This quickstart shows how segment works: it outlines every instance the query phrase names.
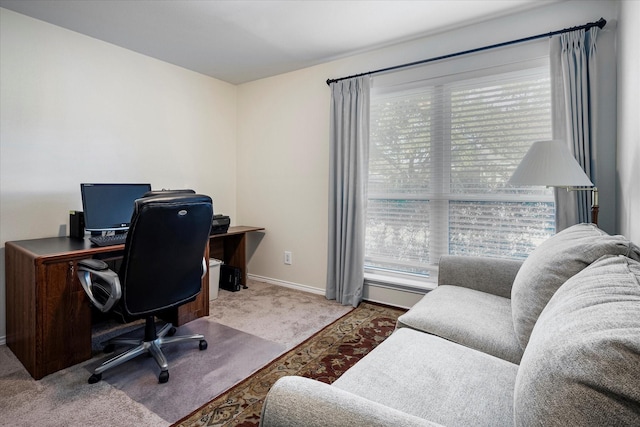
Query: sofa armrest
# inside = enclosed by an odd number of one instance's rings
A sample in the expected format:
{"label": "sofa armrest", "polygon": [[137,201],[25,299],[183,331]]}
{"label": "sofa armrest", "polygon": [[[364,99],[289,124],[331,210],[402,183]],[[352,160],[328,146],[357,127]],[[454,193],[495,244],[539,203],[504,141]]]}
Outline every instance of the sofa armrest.
{"label": "sofa armrest", "polygon": [[306,378],[294,376],[287,376],[279,379],[273,386],[268,393],[263,406],[260,427],[268,427],[272,426],[283,427],[289,426],[322,427],[364,426],[373,427],[404,426],[438,426],[440,425],[369,400],[324,383]]}
{"label": "sofa armrest", "polygon": [[511,296],[511,288],[514,280],[523,262],[520,260],[514,260],[485,257],[474,257],[445,255],[440,258],[438,276],[438,285],[451,285],[469,288],[508,298]]}

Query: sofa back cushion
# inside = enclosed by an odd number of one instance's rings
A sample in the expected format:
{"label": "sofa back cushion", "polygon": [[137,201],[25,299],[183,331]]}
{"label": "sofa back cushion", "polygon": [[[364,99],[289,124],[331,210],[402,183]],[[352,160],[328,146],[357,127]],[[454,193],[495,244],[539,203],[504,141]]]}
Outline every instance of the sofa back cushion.
{"label": "sofa back cushion", "polygon": [[624,255],[640,261],[640,249],[635,245],[622,236],[611,236],[592,224],[578,224],[561,231],[544,242],[532,252],[522,265],[515,278],[511,292],[513,322],[517,338],[523,351],[526,347],[532,330],[540,314],[550,299],[559,287],[571,277],[604,255]]}
{"label": "sofa back cushion", "polygon": [[514,394],[514,410],[515,424],[523,426],[614,425],[640,425],[640,263],[623,256],[608,256],[602,258],[567,281],[556,293],[545,308],[534,328],[517,373]]}

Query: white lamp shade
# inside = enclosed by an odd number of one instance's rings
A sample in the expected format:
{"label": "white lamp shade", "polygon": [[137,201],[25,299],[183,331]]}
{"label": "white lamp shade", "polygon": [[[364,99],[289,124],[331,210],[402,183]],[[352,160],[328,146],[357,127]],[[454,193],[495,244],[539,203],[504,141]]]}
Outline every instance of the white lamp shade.
{"label": "white lamp shade", "polygon": [[571,153],[563,141],[556,140],[535,142],[530,148],[508,182],[509,184],[517,186],[532,186],[565,187],[594,186]]}

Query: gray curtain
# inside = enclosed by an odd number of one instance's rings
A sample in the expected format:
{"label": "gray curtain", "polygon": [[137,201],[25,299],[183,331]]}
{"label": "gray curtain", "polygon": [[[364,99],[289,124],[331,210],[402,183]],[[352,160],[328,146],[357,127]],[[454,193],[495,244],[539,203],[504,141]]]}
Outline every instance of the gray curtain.
{"label": "gray curtain", "polygon": [[[597,102],[596,40],[599,28],[593,27],[588,31],[582,30],[565,33],[551,39],[550,53],[554,131],[554,139],[565,140],[574,156],[592,182],[597,186],[594,167],[596,150],[595,146]],[[556,189],[556,230],[560,231],[574,224],[591,221],[591,191],[567,191],[563,189]]]}
{"label": "gray curtain", "polygon": [[326,294],[327,299],[334,299],[344,305],[351,305],[355,307],[361,302],[364,282],[364,252],[365,214],[367,198],[366,193],[368,174],[369,130],[370,76],[365,76],[331,83],[330,152],[329,221],[328,250],[328,264]]}

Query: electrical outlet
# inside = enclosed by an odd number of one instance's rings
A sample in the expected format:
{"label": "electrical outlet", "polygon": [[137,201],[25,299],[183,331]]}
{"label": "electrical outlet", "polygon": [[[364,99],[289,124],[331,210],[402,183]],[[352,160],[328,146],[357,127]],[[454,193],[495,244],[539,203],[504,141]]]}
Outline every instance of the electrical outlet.
{"label": "electrical outlet", "polygon": [[288,265],[292,265],[292,252],[288,251],[285,251],[284,254],[284,264]]}

